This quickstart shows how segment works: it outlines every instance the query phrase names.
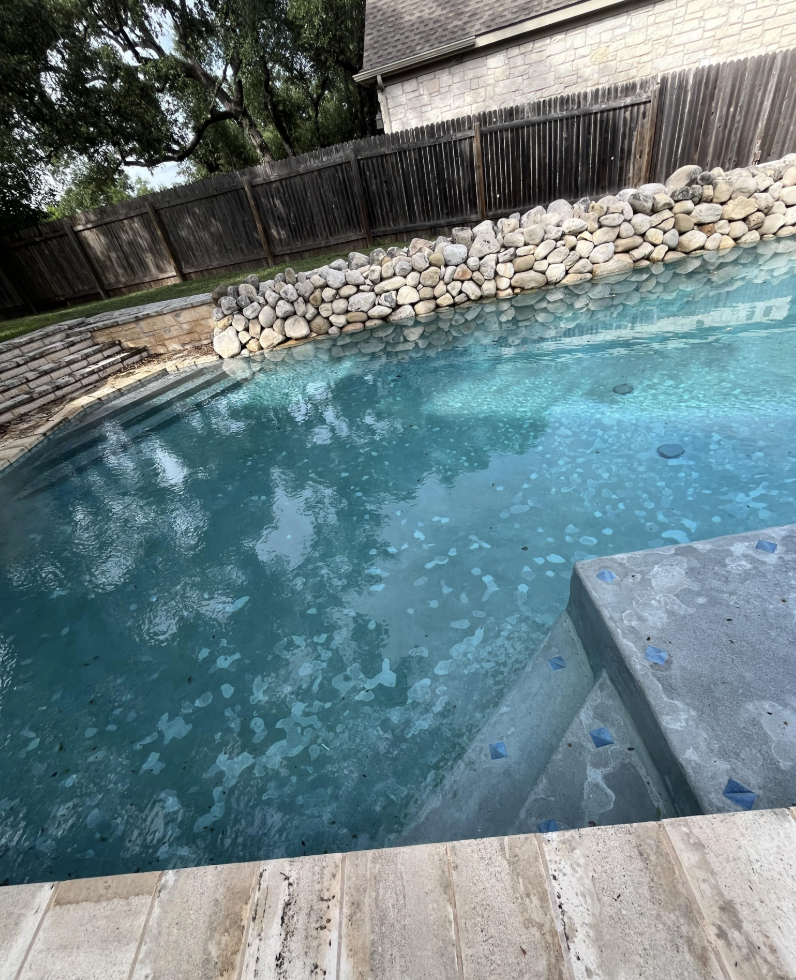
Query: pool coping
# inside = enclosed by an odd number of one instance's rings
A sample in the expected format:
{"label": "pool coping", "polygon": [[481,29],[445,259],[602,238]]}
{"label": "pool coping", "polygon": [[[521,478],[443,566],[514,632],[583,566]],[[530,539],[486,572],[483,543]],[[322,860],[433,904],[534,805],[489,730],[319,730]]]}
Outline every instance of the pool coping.
{"label": "pool coping", "polygon": [[152,976],[180,980],[253,980],[257,977],[404,980],[434,976],[440,980],[572,980],[583,977],[618,977],[775,980],[796,974],[796,889],[796,809],[780,809],[671,819],[658,822],[303,857],[7,887],[0,890],[0,976],[20,980],[99,978],[106,980],[142,980]]}

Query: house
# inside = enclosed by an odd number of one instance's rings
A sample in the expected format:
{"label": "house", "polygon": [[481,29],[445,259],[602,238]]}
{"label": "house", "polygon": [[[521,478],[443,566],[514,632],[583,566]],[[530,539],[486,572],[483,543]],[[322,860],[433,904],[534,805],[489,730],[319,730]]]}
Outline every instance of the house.
{"label": "house", "polygon": [[796,0],[732,0],[726,4],[708,0],[490,0],[367,0],[363,68],[356,77],[359,83],[377,85],[384,130],[392,132],[473,113],[729,59],[765,53],[796,45]]}

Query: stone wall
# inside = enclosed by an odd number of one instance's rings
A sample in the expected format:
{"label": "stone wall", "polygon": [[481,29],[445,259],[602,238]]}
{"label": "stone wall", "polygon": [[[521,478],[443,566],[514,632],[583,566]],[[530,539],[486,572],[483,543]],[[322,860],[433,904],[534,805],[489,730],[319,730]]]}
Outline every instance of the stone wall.
{"label": "stone wall", "polygon": [[511,106],[519,103],[739,57],[746,57],[796,46],[796,0],[738,0],[720,5],[711,0],[662,0],[646,6],[629,8],[589,22],[563,26],[557,32],[518,40],[503,49],[496,49],[393,83],[386,81],[381,98],[388,103],[383,115],[388,131],[396,131],[485,110]]}
{"label": "stone wall", "polygon": [[480,300],[503,299],[542,287],[573,286],[681,261],[689,256],[728,251],[737,245],[796,235],[796,152],[776,161],[749,168],[705,171],[696,164],[680,168],[663,184],[647,184],[593,201],[585,198],[573,203],[560,200],[494,222],[486,220],[474,227],[454,228],[451,237],[439,236],[434,242],[416,237],[407,248],[376,249],[367,256],[357,252],[313,271],[296,273],[289,269],[262,283],[256,276],[213,291],[212,346],[222,358],[248,357],[292,341],[362,332],[398,322],[405,327]]}
{"label": "stone wall", "polygon": [[188,298],[143,306],[139,308],[116,311],[112,314],[91,318],[86,324],[96,342],[116,341],[128,348],[146,348],[152,354],[174,353],[187,347],[208,343],[206,321],[212,313],[213,305],[210,294],[201,294]]}

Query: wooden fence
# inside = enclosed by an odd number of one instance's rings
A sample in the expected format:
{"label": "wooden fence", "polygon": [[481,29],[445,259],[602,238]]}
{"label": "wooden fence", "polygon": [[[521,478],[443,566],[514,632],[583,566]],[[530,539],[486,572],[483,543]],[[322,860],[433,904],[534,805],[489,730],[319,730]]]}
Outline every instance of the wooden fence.
{"label": "wooden fence", "polygon": [[22,231],[0,242],[0,313],[12,313],[230,271],[263,266],[321,251],[370,246],[374,241],[442,231],[456,224],[507,215],[560,197],[573,200],[664,177],[686,162],[729,167],[772,158],[796,147],[796,51],[792,50],[548,99],[407,131],[366,139],[160,192]]}

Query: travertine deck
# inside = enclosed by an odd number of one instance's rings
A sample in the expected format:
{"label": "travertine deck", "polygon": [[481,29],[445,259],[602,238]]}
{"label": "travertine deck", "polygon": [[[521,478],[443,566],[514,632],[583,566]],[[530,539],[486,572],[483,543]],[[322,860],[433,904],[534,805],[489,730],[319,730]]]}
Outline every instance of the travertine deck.
{"label": "travertine deck", "polygon": [[63,882],[0,888],[0,980],[193,980],[277,978],[293,980],[615,980],[626,978],[783,980],[796,976],[796,811],[783,809],[707,816],[542,835],[530,835]]}

